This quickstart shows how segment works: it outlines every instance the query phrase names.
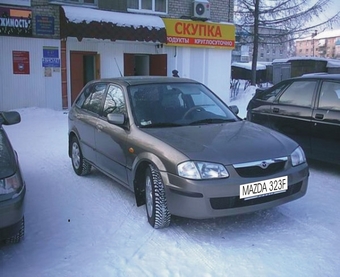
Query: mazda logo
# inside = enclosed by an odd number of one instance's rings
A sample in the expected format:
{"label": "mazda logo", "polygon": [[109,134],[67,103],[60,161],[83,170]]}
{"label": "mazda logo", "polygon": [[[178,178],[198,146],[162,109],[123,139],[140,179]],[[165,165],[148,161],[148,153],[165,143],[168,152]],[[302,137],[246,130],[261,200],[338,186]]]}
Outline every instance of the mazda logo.
{"label": "mazda logo", "polygon": [[260,166],[262,169],[266,169],[269,165],[266,161],[262,161],[264,162],[261,162]]}

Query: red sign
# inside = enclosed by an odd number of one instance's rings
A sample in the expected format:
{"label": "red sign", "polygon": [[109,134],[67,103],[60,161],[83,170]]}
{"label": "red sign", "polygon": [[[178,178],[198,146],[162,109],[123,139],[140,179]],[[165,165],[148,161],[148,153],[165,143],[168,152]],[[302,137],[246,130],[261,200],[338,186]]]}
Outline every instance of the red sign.
{"label": "red sign", "polygon": [[13,62],[13,74],[30,74],[29,54],[29,52],[27,51],[14,51],[12,52]]}

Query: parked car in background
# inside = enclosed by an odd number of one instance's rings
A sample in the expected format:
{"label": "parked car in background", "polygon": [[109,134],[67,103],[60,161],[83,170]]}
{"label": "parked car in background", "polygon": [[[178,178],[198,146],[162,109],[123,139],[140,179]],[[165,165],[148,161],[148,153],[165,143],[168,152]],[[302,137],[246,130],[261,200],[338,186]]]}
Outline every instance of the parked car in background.
{"label": "parked car in background", "polygon": [[229,107],[204,85],[196,81],[184,78],[135,76],[91,81],[82,90],[69,111],[69,153],[75,173],[79,175],[89,174],[93,166],[134,192],[137,206],[145,205],[147,217],[151,226],[155,228],[167,227],[171,221],[171,215],[200,219],[218,217],[245,213],[273,207],[302,197],[306,193],[308,182],[309,170],[303,151],[296,142],[281,134],[264,127],[241,119],[236,115],[238,107]]}
{"label": "parked car in background", "polygon": [[300,144],[308,158],[310,158],[333,163],[340,164],[340,74],[307,74],[303,76],[282,81],[274,86],[267,89],[257,89],[255,95],[250,101],[247,108],[247,120],[263,125],[287,135]]}
{"label": "parked car in background", "polygon": [[22,176],[17,153],[13,148],[7,135],[2,125],[10,125],[19,123],[21,120],[20,114],[15,111],[10,111],[8,112],[0,112],[0,241],[4,241],[6,243],[19,242],[24,236],[24,202],[26,189],[24,180]]}

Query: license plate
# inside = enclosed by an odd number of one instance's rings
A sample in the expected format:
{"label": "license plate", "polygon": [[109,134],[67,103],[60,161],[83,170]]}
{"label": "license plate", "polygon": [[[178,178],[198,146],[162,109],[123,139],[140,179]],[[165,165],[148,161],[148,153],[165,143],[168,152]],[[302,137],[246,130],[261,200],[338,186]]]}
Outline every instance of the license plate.
{"label": "license plate", "polygon": [[285,192],[288,188],[288,177],[286,176],[285,176],[277,178],[269,179],[252,183],[251,183],[240,185],[240,199],[245,199],[245,200],[253,198],[261,197],[273,194]]}

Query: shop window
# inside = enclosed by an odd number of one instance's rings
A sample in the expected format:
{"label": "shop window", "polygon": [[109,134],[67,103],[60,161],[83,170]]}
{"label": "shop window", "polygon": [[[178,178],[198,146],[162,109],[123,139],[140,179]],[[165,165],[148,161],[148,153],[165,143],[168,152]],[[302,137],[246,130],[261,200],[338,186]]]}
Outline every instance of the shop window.
{"label": "shop window", "polygon": [[144,12],[148,12],[163,13],[167,13],[167,8],[168,0],[128,0],[128,9],[135,10],[133,11],[138,10]]}

